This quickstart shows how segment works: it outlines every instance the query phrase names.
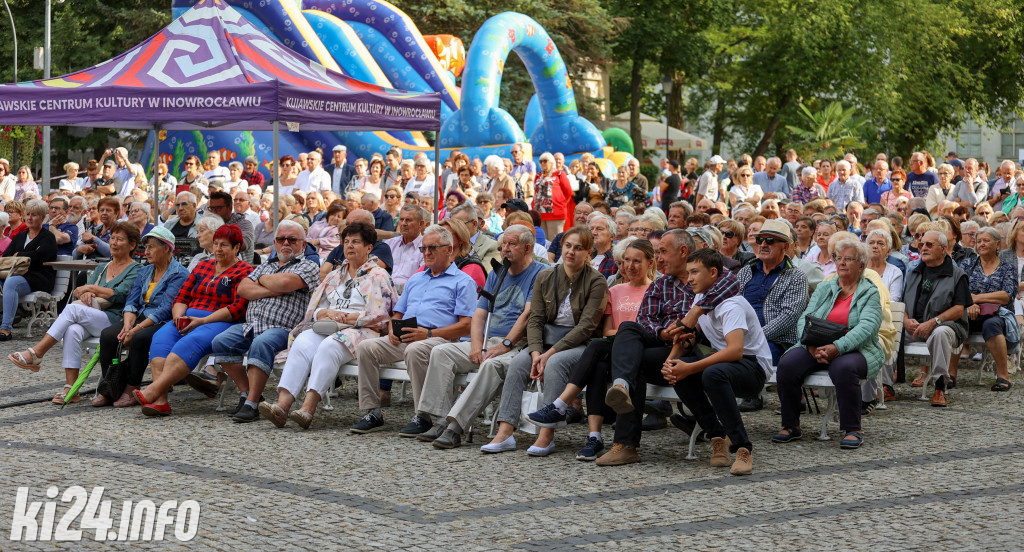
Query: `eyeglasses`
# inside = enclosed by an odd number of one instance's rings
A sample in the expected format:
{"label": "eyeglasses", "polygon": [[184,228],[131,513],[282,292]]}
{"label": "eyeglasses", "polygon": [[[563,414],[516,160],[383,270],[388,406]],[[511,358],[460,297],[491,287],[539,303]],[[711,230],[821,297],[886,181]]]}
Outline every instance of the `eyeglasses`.
{"label": "eyeglasses", "polygon": [[187,207],[191,205],[191,204],[187,202],[184,202],[180,203],[175,203],[174,206],[178,208]]}
{"label": "eyeglasses", "polygon": [[859,259],[852,257],[839,256],[834,254],[832,257],[833,261],[837,264],[847,264],[860,261]]}
{"label": "eyeglasses", "polygon": [[765,244],[770,246],[782,241],[782,240],[776,238],[770,237],[757,236],[755,239],[755,243],[759,245]]}
{"label": "eyeglasses", "polygon": [[421,246],[418,248],[422,255],[429,251],[432,253],[441,248],[449,247],[449,245],[433,245],[429,246]]}
{"label": "eyeglasses", "polygon": [[184,166],[188,167],[189,166],[195,166],[195,163],[191,162],[186,162],[185,161]]}
{"label": "eyeglasses", "polygon": [[287,237],[275,237],[275,243],[279,245],[283,245],[286,243],[290,245],[294,245],[301,241],[305,241],[303,238]]}
{"label": "eyeglasses", "polygon": [[347,300],[351,298],[351,293],[353,289],[357,286],[358,282],[355,278],[346,281],[345,289],[343,293],[343,298]]}
{"label": "eyeglasses", "polygon": [[236,198],[232,201],[235,203],[246,203],[250,201],[249,199],[237,198]]}

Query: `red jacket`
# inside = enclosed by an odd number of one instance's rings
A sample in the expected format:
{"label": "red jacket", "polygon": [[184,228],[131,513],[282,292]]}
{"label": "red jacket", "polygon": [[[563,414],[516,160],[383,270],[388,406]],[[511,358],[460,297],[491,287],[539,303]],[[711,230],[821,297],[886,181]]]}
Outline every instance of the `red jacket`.
{"label": "red jacket", "polygon": [[535,178],[534,187],[533,209],[539,212],[542,220],[565,220],[570,213],[568,207],[572,201],[573,193],[568,179],[564,171],[554,171],[548,176],[538,173]]}

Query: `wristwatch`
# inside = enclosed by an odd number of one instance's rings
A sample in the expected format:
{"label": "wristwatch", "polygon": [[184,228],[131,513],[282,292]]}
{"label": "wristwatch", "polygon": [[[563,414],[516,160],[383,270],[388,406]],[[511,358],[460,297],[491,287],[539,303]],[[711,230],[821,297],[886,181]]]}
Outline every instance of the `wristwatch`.
{"label": "wristwatch", "polygon": [[432,337],[432,329],[428,328],[428,338]]}
{"label": "wristwatch", "polygon": [[513,344],[508,338],[502,340],[501,344],[506,347],[510,349],[512,349],[511,348]]}
{"label": "wristwatch", "polygon": [[938,317],[937,316],[934,320],[937,326],[942,324],[942,320]]}

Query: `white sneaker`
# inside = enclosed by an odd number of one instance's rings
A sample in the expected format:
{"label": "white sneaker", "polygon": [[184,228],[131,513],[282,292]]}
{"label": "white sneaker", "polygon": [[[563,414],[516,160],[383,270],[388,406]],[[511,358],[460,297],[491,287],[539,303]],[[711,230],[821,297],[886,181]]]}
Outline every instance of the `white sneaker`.
{"label": "white sneaker", "polygon": [[491,443],[481,446],[481,451],[485,453],[498,453],[510,451],[514,451],[516,448],[516,442],[514,436],[510,436],[505,440],[499,443]]}

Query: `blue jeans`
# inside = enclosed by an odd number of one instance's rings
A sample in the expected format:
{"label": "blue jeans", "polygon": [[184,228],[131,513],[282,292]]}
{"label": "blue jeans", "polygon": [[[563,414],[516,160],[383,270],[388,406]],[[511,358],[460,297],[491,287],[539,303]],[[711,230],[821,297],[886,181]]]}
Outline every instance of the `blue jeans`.
{"label": "blue jeans", "polygon": [[16,314],[18,305],[20,298],[28,294],[32,291],[26,279],[22,276],[13,276],[4,281],[0,281],[3,291],[3,309],[2,322],[0,322],[0,329],[4,329],[10,331],[13,329],[13,321]]}
{"label": "blue jeans", "polygon": [[212,346],[212,351],[217,362],[226,363],[241,363],[244,355],[248,354],[248,365],[257,367],[269,375],[272,369],[275,355],[287,347],[289,330],[282,328],[270,328],[257,335],[251,329],[248,333],[244,331],[244,324],[239,323],[234,325],[213,339]]}
{"label": "blue jeans", "polygon": [[[215,337],[232,326],[231,322],[216,322],[198,326],[183,337],[173,322],[165,324],[154,334],[150,350],[150,361],[157,358],[167,358],[169,354],[173,353],[182,359],[190,369],[194,369],[201,359],[212,353],[212,342]],[[189,308],[186,312],[186,316],[204,317],[210,315],[210,311]]]}

